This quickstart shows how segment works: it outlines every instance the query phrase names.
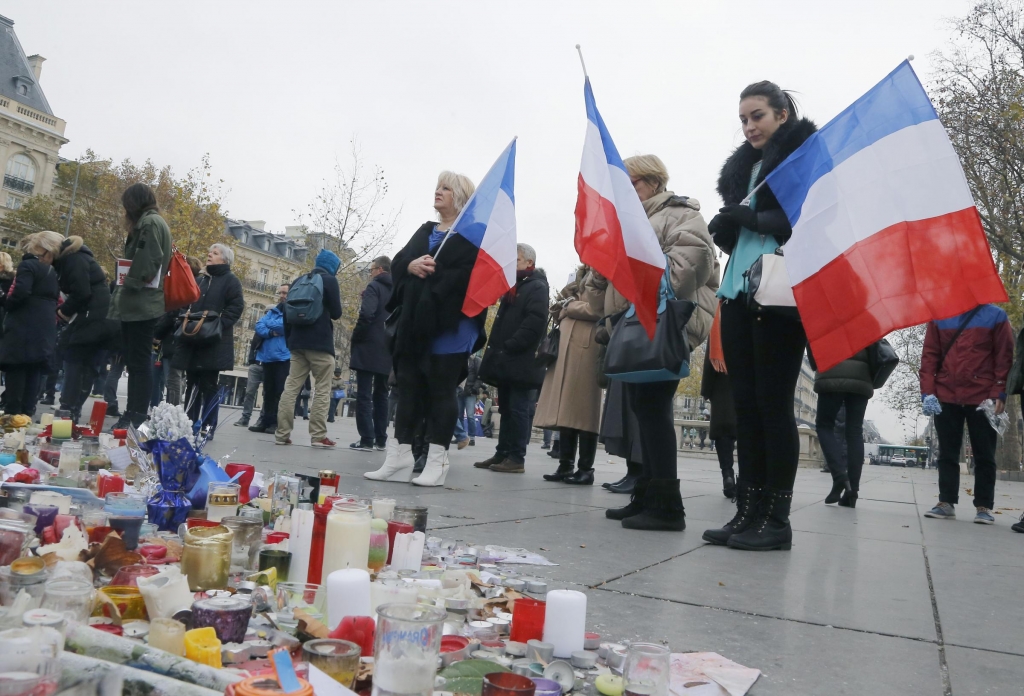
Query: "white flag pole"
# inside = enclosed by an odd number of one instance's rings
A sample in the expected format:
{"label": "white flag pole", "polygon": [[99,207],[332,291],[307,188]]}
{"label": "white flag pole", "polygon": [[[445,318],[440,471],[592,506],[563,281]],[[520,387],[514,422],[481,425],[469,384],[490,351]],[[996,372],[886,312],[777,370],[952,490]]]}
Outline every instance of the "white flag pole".
{"label": "white flag pole", "polygon": [[578,52],[581,63],[585,77],[585,78],[589,79],[589,77],[582,54],[581,48],[580,44],[576,44],[575,47]]}

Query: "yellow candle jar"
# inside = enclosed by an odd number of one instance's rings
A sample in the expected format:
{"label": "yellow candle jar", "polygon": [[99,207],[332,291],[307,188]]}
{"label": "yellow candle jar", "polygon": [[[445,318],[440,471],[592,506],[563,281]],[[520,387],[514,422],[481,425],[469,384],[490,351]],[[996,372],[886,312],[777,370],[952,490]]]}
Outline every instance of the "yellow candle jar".
{"label": "yellow candle jar", "polygon": [[181,560],[181,572],[188,577],[190,591],[194,592],[215,589],[223,589],[227,587],[231,558],[231,551],[234,534],[231,530],[221,524],[213,527],[196,527],[186,531]]}

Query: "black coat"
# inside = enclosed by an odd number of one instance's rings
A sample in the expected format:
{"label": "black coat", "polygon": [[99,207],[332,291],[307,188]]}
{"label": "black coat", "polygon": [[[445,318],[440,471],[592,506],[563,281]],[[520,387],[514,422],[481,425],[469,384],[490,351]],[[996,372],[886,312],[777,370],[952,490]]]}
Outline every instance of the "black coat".
{"label": "black coat", "polygon": [[467,365],[468,373],[461,394],[463,398],[470,397],[476,397],[484,388],[484,384],[479,377],[481,358],[476,355],[471,355],[468,360]]}
{"label": "black coat", "polygon": [[393,287],[392,276],[388,273],[382,273],[371,280],[363,292],[358,318],[352,333],[350,368],[380,374],[388,374],[392,367],[392,360],[385,343],[385,320],[388,314],[385,308],[391,298]]}
{"label": "black coat", "polygon": [[737,420],[733,395],[729,375],[725,373],[719,373],[712,367],[709,352],[706,348],[705,352],[700,391],[700,395],[711,401],[711,415],[709,429],[709,439],[730,438],[735,439],[737,434]]}
{"label": "black coat", "polygon": [[545,368],[536,361],[536,352],[545,335],[548,316],[549,288],[544,272],[538,269],[530,276],[517,280],[515,287],[502,298],[481,363],[479,374],[481,380],[493,386],[510,385],[540,388],[544,380]]}
{"label": "black coat", "polygon": [[14,272],[0,271],[0,337],[3,337],[3,320],[6,315],[6,301],[8,292],[14,281]]}
{"label": "black coat", "polygon": [[231,271],[229,265],[219,264],[207,267],[206,271],[212,275],[201,275],[198,281],[201,296],[187,311],[194,313],[208,310],[219,313],[221,325],[221,337],[219,341],[206,346],[193,346],[181,341],[175,346],[172,366],[176,369],[191,371],[224,371],[234,369],[234,345],[233,326],[240,318],[244,310],[244,300],[242,286],[239,280]]}
{"label": "black coat", "polygon": [[814,387],[815,393],[848,393],[871,398],[874,392],[872,374],[869,361],[868,352],[865,348],[848,359],[841,362],[832,368],[824,372],[816,373]]}
{"label": "black coat", "polygon": [[173,358],[175,354],[176,343],[175,333],[180,315],[180,310],[174,310],[166,313],[158,319],[154,331],[154,339],[161,342],[161,355],[164,360],[170,360],[173,366]]}
{"label": "black coat", "polygon": [[25,253],[17,268],[13,291],[6,303],[7,314],[4,321],[4,337],[0,353],[0,368],[5,369],[9,366],[48,363],[54,357],[57,331],[56,312],[59,290],[57,274],[51,266],[43,263],[30,253]]}
{"label": "black coat", "polygon": [[334,327],[333,322],[342,316],[342,306],[339,287],[336,277],[323,268],[318,266],[312,270],[322,276],[324,309],[314,323],[309,325],[290,325],[285,317],[285,329],[286,343],[289,350],[309,350],[328,353],[335,357]]}
{"label": "black coat", "polygon": [[104,273],[88,247],[84,245],[80,236],[70,236],[53,264],[58,276],[59,287],[65,298],[59,312],[71,321],[61,332],[61,346],[106,346],[116,333],[116,321],[107,318],[111,300]]}
{"label": "black coat", "polygon": [[[391,313],[402,307],[398,320],[394,351],[396,357],[403,354],[418,356],[429,353],[432,340],[443,332],[456,329],[464,316],[462,308],[478,253],[478,248],[459,234],[451,235],[435,259],[435,272],[423,279],[406,272],[410,262],[430,252],[429,239],[436,222],[427,222],[421,226],[406,245],[392,260],[394,292],[386,308]],[[486,339],[484,326],[486,311],[476,316],[479,336],[474,351],[481,347]]]}

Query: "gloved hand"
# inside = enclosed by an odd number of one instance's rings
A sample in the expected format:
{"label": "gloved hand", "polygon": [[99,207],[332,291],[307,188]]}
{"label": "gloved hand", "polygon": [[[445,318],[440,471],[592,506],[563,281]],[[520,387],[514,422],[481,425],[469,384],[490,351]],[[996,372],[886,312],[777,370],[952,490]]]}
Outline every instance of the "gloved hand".
{"label": "gloved hand", "polygon": [[758,217],[757,212],[750,207],[745,205],[728,205],[720,209],[720,214],[725,215],[733,220],[738,224],[754,232],[758,232]]}
{"label": "gloved hand", "polygon": [[929,416],[939,415],[942,411],[940,403],[935,395],[922,395],[923,404],[922,409],[924,415]]}
{"label": "gloved hand", "polygon": [[708,230],[717,246],[727,253],[731,253],[737,241],[739,230],[739,226],[734,219],[727,215],[719,214],[714,217],[708,225]]}

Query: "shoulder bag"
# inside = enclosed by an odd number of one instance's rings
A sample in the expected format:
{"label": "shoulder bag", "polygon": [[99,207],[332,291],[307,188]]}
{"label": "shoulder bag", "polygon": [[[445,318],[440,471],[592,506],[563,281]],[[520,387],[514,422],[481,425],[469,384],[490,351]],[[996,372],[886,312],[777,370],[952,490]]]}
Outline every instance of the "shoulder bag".
{"label": "shoulder bag", "polygon": [[556,363],[559,355],[560,329],[558,323],[553,323],[552,328],[541,342],[538,348],[536,356],[537,362],[540,366],[548,367]]}
{"label": "shoulder bag", "polygon": [[747,299],[748,309],[755,312],[768,312],[778,314],[799,321],[800,318],[781,246],[774,253],[761,255],[744,274],[747,280]]}
{"label": "shoulder bag", "polygon": [[896,353],[889,342],[883,338],[867,348],[868,360],[874,389],[881,389],[900,362]]}
{"label": "shoulder bag", "polygon": [[656,331],[653,341],[649,339],[646,331],[636,316],[635,306],[631,306],[623,317],[616,325],[610,339],[605,358],[605,372],[609,379],[638,383],[678,380],[689,375],[690,350],[685,331],[686,325],[696,307],[696,303],[677,299],[669,281],[669,265],[666,258],[666,269],[661,284]]}
{"label": "shoulder bag", "polygon": [[175,332],[175,336],[181,344],[193,346],[205,346],[221,340],[222,326],[219,313],[209,310],[199,312],[187,312],[182,318],[181,323]]}
{"label": "shoulder bag", "polygon": [[200,299],[200,291],[185,256],[174,245],[167,273],[164,283],[165,311],[174,311],[190,305]]}

